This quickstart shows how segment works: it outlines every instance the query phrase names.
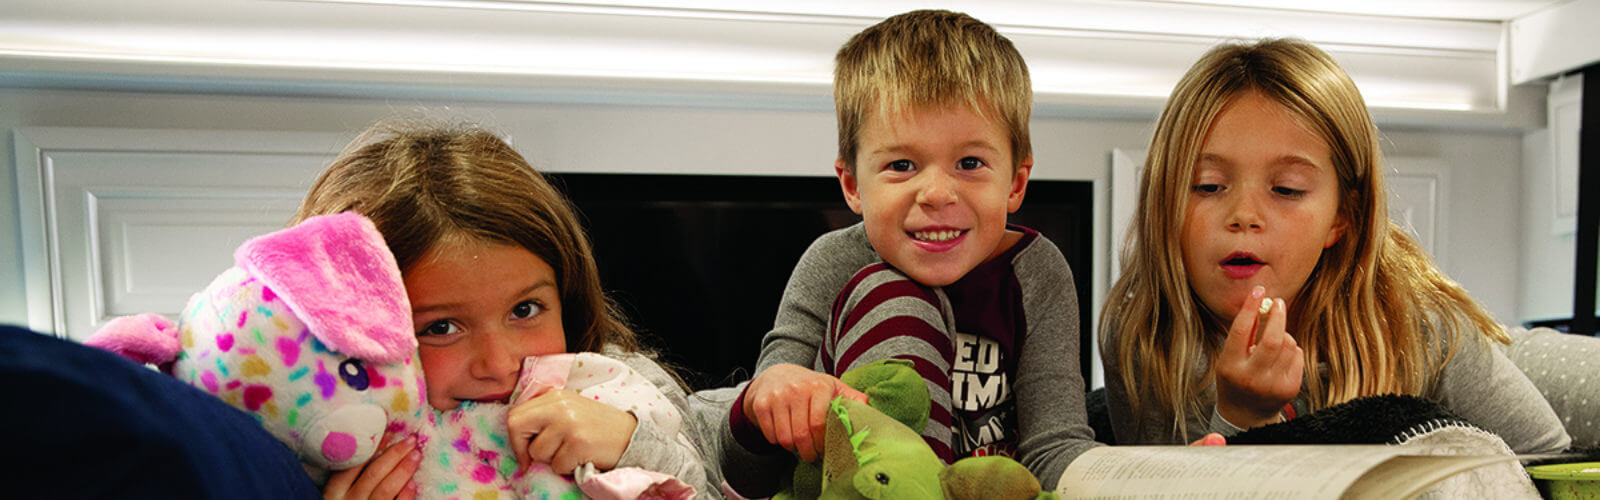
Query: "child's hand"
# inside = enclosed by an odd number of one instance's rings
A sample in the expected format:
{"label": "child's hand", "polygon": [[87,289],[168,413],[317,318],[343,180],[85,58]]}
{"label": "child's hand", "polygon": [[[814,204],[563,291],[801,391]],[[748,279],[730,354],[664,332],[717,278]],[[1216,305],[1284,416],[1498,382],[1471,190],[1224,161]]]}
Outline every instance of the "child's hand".
{"label": "child's hand", "polygon": [[1193,442],[1188,446],[1226,446],[1226,439],[1221,435],[1217,433],[1210,433]]}
{"label": "child's hand", "polygon": [[1287,311],[1282,299],[1273,299],[1264,327],[1258,324],[1259,308],[1263,307],[1264,289],[1258,286],[1252,292],[1235,318],[1216,363],[1217,409],[1220,415],[1234,425],[1248,429],[1276,421],[1282,408],[1299,393],[1303,376],[1303,353],[1293,338],[1285,330]]}
{"label": "child's hand", "polygon": [[752,380],[746,391],[742,410],[761,430],[768,441],[798,454],[803,461],[815,462],[823,453],[826,420],[829,404],[837,395],[867,403],[866,395],[850,387],[835,377],[793,364],[779,364],[768,368]]}
{"label": "child's hand", "polygon": [[613,469],[630,442],[638,421],[632,414],[582,396],[572,390],[560,389],[547,392],[512,408],[507,421],[511,443],[521,470],[534,463],[547,463],[555,473],[567,475],[586,462],[602,470]]}
{"label": "child's hand", "polygon": [[417,486],[412,479],[419,466],[422,456],[412,436],[394,443],[388,443],[392,436],[386,434],[382,441],[388,444],[365,464],[331,474],[323,489],[324,499],[399,499],[410,500],[416,496]]}

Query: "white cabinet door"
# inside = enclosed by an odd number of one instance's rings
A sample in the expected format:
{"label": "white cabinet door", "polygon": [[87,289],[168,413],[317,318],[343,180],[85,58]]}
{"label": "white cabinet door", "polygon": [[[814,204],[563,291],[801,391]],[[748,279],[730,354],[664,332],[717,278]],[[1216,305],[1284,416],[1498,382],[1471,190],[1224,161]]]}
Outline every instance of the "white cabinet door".
{"label": "white cabinet door", "polygon": [[1429,252],[1441,269],[1447,269],[1448,252],[1441,243],[1447,241],[1447,213],[1444,209],[1444,202],[1448,187],[1448,171],[1440,160],[1419,158],[1394,158],[1388,160],[1390,164],[1387,179],[1389,187],[1389,214],[1391,219],[1411,233],[1425,250]]}
{"label": "white cabinet door", "polygon": [[285,132],[36,128],[18,130],[14,136],[30,328],[80,340],[114,316],[146,312],[176,315],[192,293],[202,290],[216,274],[232,265],[232,250],[249,237],[283,227],[317,174],[338,151],[346,137],[336,134]]}

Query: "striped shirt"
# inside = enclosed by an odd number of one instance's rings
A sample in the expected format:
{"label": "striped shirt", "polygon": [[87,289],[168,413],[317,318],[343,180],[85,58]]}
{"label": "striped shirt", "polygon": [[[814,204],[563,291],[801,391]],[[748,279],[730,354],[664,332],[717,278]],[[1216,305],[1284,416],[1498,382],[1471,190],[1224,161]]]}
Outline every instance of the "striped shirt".
{"label": "striped shirt", "polygon": [[882,261],[868,265],[853,276],[836,298],[815,368],[835,376],[885,357],[909,360],[928,385],[932,406],[923,437],[946,463],[969,456],[997,455],[1012,456],[1016,453],[1018,428],[1015,403],[1010,389],[1016,368],[1016,349],[1028,329],[1014,258],[1036,240],[1039,233],[1016,225],[1009,228],[1023,233],[1022,238],[1000,255],[983,262],[954,283],[938,288],[922,286]]}

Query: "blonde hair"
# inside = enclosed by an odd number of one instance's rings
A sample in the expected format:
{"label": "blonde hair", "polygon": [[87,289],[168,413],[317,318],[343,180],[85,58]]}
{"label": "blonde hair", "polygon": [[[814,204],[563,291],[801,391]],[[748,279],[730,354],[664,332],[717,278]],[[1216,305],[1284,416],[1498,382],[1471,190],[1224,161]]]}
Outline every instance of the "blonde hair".
{"label": "blonde hair", "polygon": [[1029,131],[1032,100],[1031,83],[1025,61],[1010,41],[986,24],[965,14],[940,10],[917,10],[893,16],[852,36],[837,53],[833,87],[838,126],[839,156],[853,171],[862,128],[871,113],[893,114],[912,109],[959,104],[970,106],[978,115],[1000,120],[1010,137],[1013,168],[1032,155]]}
{"label": "blonde hair", "polygon": [[[1123,248],[1121,273],[1102,312],[1101,334],[1108,358],[1122,366],[1120,383],[1129,396],[1135,418],[1143,418],[1153,405],[1157,415],[1170,416],[1175,436],[1187,436],[1187,421],[1211,412],[1203,400],[1213,377],[1210,366],[1227,333],[1221,312],[1209,312],[1189,285],[1180,241],[1193,172],[1213,120],[1230,99],[1254,91],[1282,105],[1329,145],[1341,195],[1337,214],[1347,225],[1341,241],[1326,250],[1291,305],[1287,329],[1304,349],[1306,372],[1302,390],[1314,410],[1360,397],[1388,393],[1419,395],[1431,389],[1464,328],[1475,327],[1494,341],[1510,342],[1504,331],[1467,293],[1439,270],[1425,251],[1389,218],[1378,134],[1356,85],[1329,55],[1305,41],[1275,39],[1216,46],[1193,65],[1174,89],[1157,124],[1141,179],[1137,207]],[[1325,379],[1318,376],[1318,363],[1326,363]]]}
{"label": "blonde hair", "polygon": [[614,303],[604,295],[590,243],[569,201],[510,146],[491,132],[470,124],[449,124],[420,121],[393,121],[374,125],[353,141],[317,179],[291,221],[291,225],[313,216],[354,210],[371,219],[386,241],[404,274],[432,250],[451,245],[490,243],[519,245],[549,264],[556,274],[568,351],[598,352],[608,344],[629,352],[641,350],[635,335]]}

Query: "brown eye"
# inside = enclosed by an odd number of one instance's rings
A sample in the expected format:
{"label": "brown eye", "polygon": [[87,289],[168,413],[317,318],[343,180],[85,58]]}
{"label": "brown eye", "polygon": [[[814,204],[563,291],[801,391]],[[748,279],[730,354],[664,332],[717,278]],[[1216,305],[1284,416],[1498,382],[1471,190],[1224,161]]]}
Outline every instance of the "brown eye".
{"label": "brown eye", "polygon": [[416,336],[443,336],[452,334],[459,331],[454,324],[444,320],[440,320],[431,323],[424,327],[422,331],[418,332]]}
{"label": "brown eye", "polygon": [[526,319],[535,316],[544,310],[542,306],[533,301],[524,301],[515,305],[511,313],[513,318],[518,319]]}

